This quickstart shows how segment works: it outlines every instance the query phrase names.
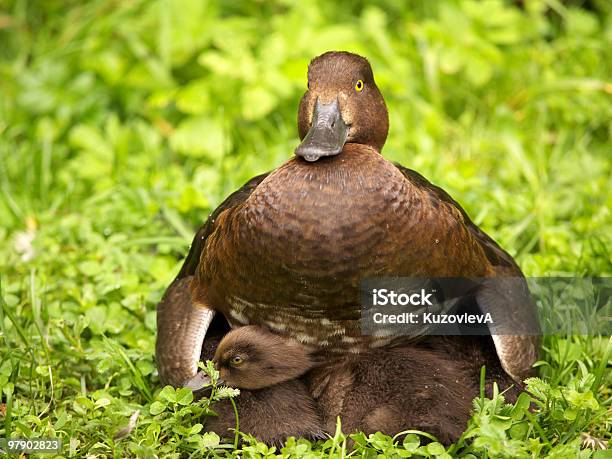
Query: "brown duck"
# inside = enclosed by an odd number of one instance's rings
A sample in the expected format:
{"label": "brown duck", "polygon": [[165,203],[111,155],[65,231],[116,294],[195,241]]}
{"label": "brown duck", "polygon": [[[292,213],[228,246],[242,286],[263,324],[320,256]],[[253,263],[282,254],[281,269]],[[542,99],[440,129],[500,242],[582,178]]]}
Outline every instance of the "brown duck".
{"label": "brown duck", "polygon": [[[232,331],[223,337],[216,350],[213,361],[220,374],[220,382],[231,387],[240,388],[241,392],[235,400],[241,432],[251,434],[259,440],[269,444],[281,444],[290,436],[318,439],[325,438],[318,410],[304,383],[297,378],[314,366],[315,361],[310,355],[308,348],[295,341],[271,333],[257,326],[245,326]],[[232,430],[237,426],[233,407],[229,401],[223,401],[213,406],[219,416],[206,418],[206,429],[225,437],[233,436]]]}
{"label": "brown duck", "polygon": [[[515,278],[524,286],[523,275],[512,258],[471,221],[463,209],[446,193],[415,172],[385,160],[380,153],[388,133],[388,114],[367,59],[347,52],[328,52],[311,61],[308,71],[308,88],[299,105],[298,128],[301,140],[294,157],[270,173],[253,178],[220,205],[197,233],[183,267],[158,307],[157,361],[161,382],[177,385],[197,385],[197,364],[202,344],[216,311],[221,313],[233,327],[251,324],[261,325],[314,347],[326,355],[357,353],[389,342],[361,334],[359,285],[362,278],[389,276],[424,277]],[[481,310],[517,323],[537,323],[534,306],[526,288],[510,301],[502,285],[485,283],[469,294]],[[539,344],[536,335],[493,335],[494,345],[504,370],[518,380],[527,375],[537,358]],[[192,293],[192,302],[173,301],[188,285]]]}

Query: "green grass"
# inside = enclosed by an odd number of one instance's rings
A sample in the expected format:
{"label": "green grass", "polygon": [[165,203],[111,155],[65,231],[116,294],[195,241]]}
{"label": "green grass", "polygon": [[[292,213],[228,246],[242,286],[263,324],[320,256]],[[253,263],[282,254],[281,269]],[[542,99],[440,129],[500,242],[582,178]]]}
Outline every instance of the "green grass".
{"label": "green grass", "polygon": [[[390,110],[391,130],[384,155],[424,174],[458,200],[478,224],[514,255],[527,275],[608,276],[612,273],[610,247],[611,223],[612,13],[609,2],[593,0],[583,9],[578,2],[528,1],[523,8],[496,1],[380,2],[235,2],[159,0],[38,2],[0,1],[0,409],[0,436],[61,436],[66,457],[264,456],[281,453],[256,442],[246,442],[240,452],[207,432],[202,416],[211,401],[193,402],[190,392],[160,388],[154,365],[155,304],[178,270],[196,228],[227,194],[252,176],[274,168],[290,157],[297,143],[296,111],[310,57],[330,49],[348,49],[368,56]],[[339,430],[328,442],[288,441],[283,457],[406,456],[445,457],[609,457],[581,444],[609,443],[612,428],[610,356],[612,349],[608,336],[545,337],[540,379],[529,380],[528,393],[513,406],[504,405],[502,396],[476,399],[474,415],[462,439],[446,451],[436,441],[424,447],[427,435],[413,434],[395,444],[390,437],[355,435],[353,449]],[[133,431],[122,439],[113,439],[137,409],[140,413]],[[220,388],[213,397],[229,395]]]}

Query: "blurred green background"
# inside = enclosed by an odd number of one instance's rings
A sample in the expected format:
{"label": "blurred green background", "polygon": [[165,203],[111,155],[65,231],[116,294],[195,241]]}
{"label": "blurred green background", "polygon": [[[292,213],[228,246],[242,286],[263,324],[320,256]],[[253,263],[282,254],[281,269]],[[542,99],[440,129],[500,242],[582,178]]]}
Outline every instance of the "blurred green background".
{"label": "blurred green background", "polygon": [[[105,455],[115,447],[111,436],[133,411],[152,402],[158,383],[154,368],[155,303],[178,270],[195,230],[222,199],[252,176],[272,169],[290,157],[297,144],[296,114],[310,58],[328,50],[349,50],[368,57],[389,109],[391,128],[384,155],[414,169],[448,191],[488,233],[515,257],[527,275],[610,275],[612,112],[612,7],[609,1],[536,0],[520,2],[461,0],[419,1],[212,1],[194,0],[50,1],[0,0],[0,260],[2,311],[0,321],[0,384],[9,415],[4,415],[4,434],[69,432],[73,454],[92,449]],[[598,355],[597,345],[566,341],[562,358],[552,345],[547,356],[556,385],[570,382],[577,362]],[[142,421],[138,439],[120,454],[144,454],[147,446],[193,435],[161,424],[152,413]]]}

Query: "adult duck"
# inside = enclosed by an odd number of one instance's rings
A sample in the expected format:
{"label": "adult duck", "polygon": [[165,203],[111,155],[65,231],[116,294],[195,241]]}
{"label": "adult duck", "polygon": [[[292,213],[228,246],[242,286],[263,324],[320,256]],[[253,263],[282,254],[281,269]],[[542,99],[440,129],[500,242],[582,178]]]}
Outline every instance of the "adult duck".
{"label": "adult duck", "polygon": [[[227,198],[211,215],[197,233],[183,266],[158,307],[157,361],[161,382],[176,385],[198,386],[197,364],[202,344],[215,313],[221,313],[232,327],[250,324],[261,325],[328,353],[357,352],[387,343],[388,339],[361,335],[359,282],[365,278],[389,276],[453,278],[519,278],[520,289],[510,297],[503,283],[484,283],[469,293],[481,310],[516,324],[537,324],[535,309],[520,270],[511,256],[473,223],[462,208],[449,195],[414,171],[385,160],[380,153],[388,134],[388,115],[385,103],[366,58],[347,52],[328,52],[312,60],[308,69],[308,89],[300,101],[297,126],[301,140],[294,157],[272,172],[255,177]],[[494,334],[495,349],[505,371],[518,381],[528,374],[538,355],[539,339],[533,334]],[[176,301],[185,296],[187,288],[191,291],[190,301]]]}

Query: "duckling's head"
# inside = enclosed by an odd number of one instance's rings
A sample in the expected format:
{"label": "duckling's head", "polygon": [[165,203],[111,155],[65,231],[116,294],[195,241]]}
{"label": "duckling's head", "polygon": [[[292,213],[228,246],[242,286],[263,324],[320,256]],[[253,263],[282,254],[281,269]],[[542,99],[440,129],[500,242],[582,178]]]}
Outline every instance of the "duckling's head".
{"label": "duckling's head", "polygon": [[308,161],[315,161],[324,156],[333,156],[342,152],[345,143],[355,143],[369,146],[380,152],[386,140],[389,125],[387,109],[383,98],[376,85],[370,64],[366,59],[358,55],[346,52],[331,51],[312,59],[308,69],[308,89],[301,100],[298,115],[298,127],[301,143],[295,151],[296,155],[302,157]]}
{"label": "duckling's head", "polygon": [[248,389],[259,389],[299,377],[314,366],[314,361],[311,357],[307,347],[290,338],[275,334],[259,326],[245,326],[233,330],[226,334],[217,348],[213,360],[223,382],[232,387]]}

